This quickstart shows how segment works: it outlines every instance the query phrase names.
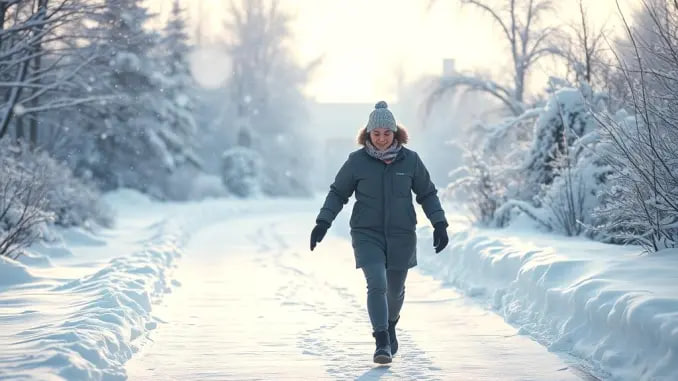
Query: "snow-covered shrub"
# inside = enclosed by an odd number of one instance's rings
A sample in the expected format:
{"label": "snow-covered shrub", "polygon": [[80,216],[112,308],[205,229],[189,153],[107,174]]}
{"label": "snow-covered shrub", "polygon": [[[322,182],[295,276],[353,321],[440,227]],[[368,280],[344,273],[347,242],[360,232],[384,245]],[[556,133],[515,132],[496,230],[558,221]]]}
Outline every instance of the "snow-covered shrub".
{"label": "snow-covered shrub", "polygon": [[61,226],[81,226],[88,227],[93,223],[103,226],[111,226],[113,222],[112,210],[101,201],[99,191],[87,180],[75,177],[69,168],[50,157],[46,152],[30,149],[22,144],[12,146],[8,139],[0,141],[0,149],[2,157],[10,158],[25,171],[29,173],[36,173],[43,172],[39,181],[44,184],[46,202],[42,205],[43,211],[54,214],[54,223]]}
{"label": "snow-covered shrub", "polygon": [[566,87],[555,91],[541,110],[534,126],[534,138],[529,151],[516,177],[525,179],[517,185],[522,187],[521,192],[510,194],[507,201],[496,212],[495,219],[502,221],[510,219],[515,212],[519,211],[535,220],[541,227],[571,236],[581,234],[599,221],[589,212],[599,204],[599,196],[605,186],[606,178],[611,169],[597,153],[600,143],[600,136],[587,99],[593,99],[595,94],[570,87]]}
{"label": "snow-covered shrub", "polygon": [[234,147],[224,152],[222,159],[222,169],[221,174],[222,181],[229,192],[239,197],[247,197],[259,194],[261,190],[260,179],[262,164],[262,160],[260,154],[254,150],[242,147]]}
{"label": "snow-covered shrub", "polygon": [[639,8],[635,19],[638,25],[633,29],[626,23],[627,41],[619,46],[618,62],[625,79],[630,96],[627,100],[628,114],[619,112],[614,115],[607,113],[598,114],[604,140],[607,144],[604,156],[614,170],[606,196],[606,200],[598,210],[598,214],[606,221],[599,226],[600,231],[627,242],[640,244],[650,252],[678,246],[678,148],[678,79],[675,74],[678,70],[678,57],[675,53],[678,45],[678,9],[673,2],[661,1],[643,1],[643,6]]}
{"label": "snow-covered shrub", "polygon": [[[55,214],[55,224],[67,227],[74,226],[91,227],[92,222],[107,227],[112,226],[114,218],[113,213],[109,206],[102,202],[100,193],[93,184],[82,179],[74,177],[70,169],[50,159],[48,163],[49,173],[46,177],[48,189],[47,195],[48,201],[47,209]],[[47,154],[42,154],[44,158]]]}
{"label": "snow-covered shrub", "polygon": [[445,191],[445,195],[454,199],[465,202],[465,205],[474,217],[475,221],[481,224],[486,225],[495,220],[495,213],[505,200],[505,183],[497,174],[493,172],[493,168],[476,153],[468,152],[464,157],[465,165],[452,172],[450,175],[454,181],[448,185]]}
{"label": "snow-covered shrub", "polygon": [[648,112],[648,123],[640,117],[618,115],[614,117],[608,116],[601,116],[604,138],[607,143],[607,150],[602,154],[615,171],[610,177],[610,186],[606,193],[605,201],[595,212],[604,222],[597,227],[599,232],[628,243],[640,244],[651,252],[678,246],[678,150],[678,124],[671,125]]}
{"label": "snow-covered shrub", "polygon": [[582,233],[584,226],[582,222],[584,216],[586,195],[585,181],[581,173],[577,171],[570,165],[569,160],[564,158],[557,159],[556,163],[561,165],[556,176],[546,190],[541,198],[541,203],[547,211],[547,220],[550,228],[554,230],[562,232],[568,236],[576,236]]}
{"label": "snow-covered shrub", "polygon": [[568,150],[567,154],[561,156],[554,161],[555,166],[553,182],[543,192],[540,203],[546,211],[544,219],[552,230],[563,233],[569,236],[575,236],[587,232],[592,233],[589,229],[600,222],[592,212],[601,202],[602,193],[608,188],[607,180],[612,170],[599,155],[600,139],[598,131],[594,130],[576,141]]}
{"label": "snow-covered shrub", "polygon": [[22,254],[22,248],[29,246],[42,236],[44,224],[54,219],[53,213],[47,211],[48,200],[46,196],[48,189],[45,179],[48,174],[48,168],[44,165],[27,168],[7,150],[8,146],[4,145],[0,150],[0,256],[5,256],[16,259]]}
{"label": "snow-covered shrub", "polygon": [[[585,134],[595,129],[595,121],[579,89],[573,88],[564,88],[555,92],[549,99],[546,105],[542,110],[534,126],[533,141],[529,152],[525,160],[523,170],[526,177],[524,196],[531,198],[541,196],[541,190],[547,188],[554,180],[559,165],[554,162],[560,157],[564,157],[567,162],[569,154],[569,150],[576,140]],[[570,161],[571,164],[577,161]]]}

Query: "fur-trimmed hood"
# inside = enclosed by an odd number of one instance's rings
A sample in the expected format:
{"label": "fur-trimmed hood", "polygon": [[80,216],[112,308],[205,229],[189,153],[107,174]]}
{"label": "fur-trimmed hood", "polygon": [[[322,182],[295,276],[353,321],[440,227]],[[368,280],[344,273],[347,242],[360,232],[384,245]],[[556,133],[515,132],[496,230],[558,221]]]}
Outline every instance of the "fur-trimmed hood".
{"label": "fur-trimmed hood", "polygon": [[[398,124],[398,128],[395,134],[394,138],[402,145],[407,144],[409,140],[409,136],[407,130],[402,126]],[[365,146],[365,143],[369,137],[369,134],[367,133],[366,126],[359,131],[357,138],[357,143],[360,145]]]}

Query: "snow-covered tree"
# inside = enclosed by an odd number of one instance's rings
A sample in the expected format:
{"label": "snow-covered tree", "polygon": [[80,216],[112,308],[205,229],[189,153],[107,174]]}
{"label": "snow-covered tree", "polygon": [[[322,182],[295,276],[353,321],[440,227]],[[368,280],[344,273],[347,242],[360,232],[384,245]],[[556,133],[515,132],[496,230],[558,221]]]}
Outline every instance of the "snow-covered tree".
{"label": "snow-covered tree", "polygon": [[161,90],[164,95],[164,109],[158,110],[163,123],[167,124],[165,139],[167,144],[177,151],[182,152],[185,159],[195,166],[200,166],[199,160],[193,151],[194,139],[197,129],[194,116],[196,99],[195,98],[195,84],[190,71],[189,55],[192,49],[188,44],[188,36],[184,10],[180,7],[179,0],[175,0],[172,9],[169,20],[164,30],[160,52],[162,65]]}
{"label": "snow-covered tree", "polygon": [[530,70],[542,59],[555,53],[549,41],[553,33],[554,28],[545,24],[544,19],[553,9],[552,0],[460,0],[462,4],[478,9],[489,16],[500,29],[502,37],[501,41],[505,43],[510,52],[512,77],[511,83],[504,83],[479,75],[464,75],[460,74],[442,78],[438,87],[432,94],[434,100],[437,95],[456,88],[465,88],[469,90],[483,92],[490,95],[498,100],[516,117],[525,111],[525,89]]}
{"label": "snow-covered tree", "polygon": [[252,149],[259,153],[263,159],[260,176],[262,192],[273,195],[308,195],[310,187],[308,176],[309,161],[305,150],[298,148],[308,143],[300,126],[301,117],[305,114],[305,100],[301,88],[307,79],[310,68],[296,63],[288,43],[290,36],[289,16],[282,11],[277,0],[254,0],[250,1],[232,1],[229,16],[226,23],[228,33],[227,50],[233,65],[233,73],[228,85],[231,93],[231,106],[235,113],[233,129],[239,146]]}
{"label": "snow-covered tree", "polygon": [[[173,58],[167,58],[165,46],[182,49],[177,40],[168,37],[164,45],[159,34],[144,27],[152,16],[139,0],[104,0],[101,8],[82,23],[81,27],[87,29],[87,37],[80,51],[80,55],[95,57],[85,69],[89,92],[106,95],[106,101],[81,106],[76,115],[62,115],[63,122],[69,129],[61,148],[62,156],[70,161],[78,174],[94,177],[103,189],[129,186],[159,197],[165,197],[164,180],[182,163],[195,160],[190,145],[194,127],[190,113],[190,100],[181,95],[185,79],[178,69],[179,63],[172,69],[167,65]],[[166,75],[177,69],[177,77]]]}
{"label": "snow-covered tree", "polygon": [[[489,17],[495,25],[499,27],[501,38],[511,58],[511,66],[506,68],[512,72],[511,81],[505,82],[480,74],[468,75],[457,73],[443,76],[430,94],[427,101],[429,108],[448,92],[461,90],[479,92],[487,96],[502,108],[497,117],[490,121],[479,121],[469,128],[469,136],[473,136],[478,148],[474,154],[465,157],[480,157],[490,173],[493,173],[492,179],[510,179],[509,173],[514,173],[517,167],[508,163],[518,163],[529,148],[534,121],[540,115],[542,106],[538,101],[531,104],[526,99],[526,85],[530,72],[539,61],[555,53],[550,42],[555,29],[544,22],[553,9],[553,3],[549,0],[460,0],[461,4],[480,11]],[[498,182],[489,186],[504,199],[517,198],[521,188],[514,180]],[[482,172],[471,170],[476,167],[477,160],[463,165],[469,174],[481,174]],[[487,179],[481,177],[472,182],[480,184],[486,183]],[[473,200],[483,200],[487,195],[480,194]],[[476,209],[485,209],[484,205],[477,205]],[[491,107],[493,102],[487,102]]]}
{"label": "snow-covered tree", "polygon": [[585,0],[578,0],[578,15],[577,22],[568,26],[557,40],[553,47],[557,54],[565,59],[567,68],[571,75],[571,80],[575,83],[585,82],[591,84],[596,83],[596,85],[603,86],[604,75],[610,63],[605,51],[607,47],[605,43],[606,31],[605,27],[595,25],[589,16]]}
{"label": "snow-covered tree", "polygon": [[158,67],[150,55],[158,41],[158,35],[143,28],[150,16],[147,10],[141,6],[137,0],[105,0],[103,10],[95,15],[96,24],[92,29],[93,35],[88,48],[98,51],[100,55],[89,68],[96,81],[93,85],[102,87],[113,96],[111,100],[85,111],[93,113],[91,123],[88,127],[95,132],[95,140],[90,152],[80,158],[105,189],[121,186],[129,186],[153,193],[150,182],[166,169],[174,164],[172,158],[166,151],[153,123],[157,116],[154,106],[161,92],[152,79]]}
{"label": "snow-covered tree", "polygon": [[553,42],[552,47],[556,54],[564,60],[567,71],[565,77],[567,81],[567,86],[575,86],[579,88],[587,102],[594,108],[616,110],[621,106],[620,102],[626,93],[623,84],[623,78],[613,63],[614,56],[610,51],[608,42],[612,31],[606,24],[598,24],[589,16],[589,7],[595,0],[578,0],[578,13],[576,21],[566,26],[557,32]]}
{"label": "snow-covered tree", "polygon": [[4,101],[0,110],[0,138],[11,132],[15,138],[30,140],[34,146],[39,143],[39,136],[45,126],[54,125],[52,115],[57,110],[73,110],[76,106],[98,100],[81,87],[78,78],[83,68],[89,61],[89,57],[77,56],[75,47],[82,36],[79,32],[70,33],[72,27],[96,7],[91,0],[41,0],[37,1],[21,0],[0,1],[0,92]]}

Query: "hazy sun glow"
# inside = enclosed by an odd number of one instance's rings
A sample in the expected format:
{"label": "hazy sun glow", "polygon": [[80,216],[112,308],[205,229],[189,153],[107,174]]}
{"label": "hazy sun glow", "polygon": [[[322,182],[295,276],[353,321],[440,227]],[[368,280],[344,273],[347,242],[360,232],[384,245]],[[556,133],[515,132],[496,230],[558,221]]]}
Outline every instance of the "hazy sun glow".
{"label": "hazy sun glow", "polygon": [[[461,7],[457,0],[439,0],[428,10],[429,0],[281,0],[280,4],[293,15],[293,48],[301,62],[308,62],[318,57],[323,57],[322,64],[315,73],[306,91],[312,97],[319,101],[338,102],[370,102],[378,98],[392,99],[395,94],[399,81],[408,81],[426,74],[439,74],[442,69],[442,59],[453,58],[457,69],[467,71],[489,71],[496,75],[505,73],[506,47],[498,37],[499,31],[487,16],[467,7]],[[191,36],[196,39],[199,34],[203,43],[218,41],[223,32],[223,21],[227,16],[228,0],[182,0],[188,10]],[[615,0],[589,0],[585,2],[595,23],[617,22]],[[567,24],[576,17],[578,0],[558,1],[559,7],[554,23]],[[152,9],[163,17],[170,11],[171,0],[147,0]],[[633,1],[625,0],[626,7]]]}

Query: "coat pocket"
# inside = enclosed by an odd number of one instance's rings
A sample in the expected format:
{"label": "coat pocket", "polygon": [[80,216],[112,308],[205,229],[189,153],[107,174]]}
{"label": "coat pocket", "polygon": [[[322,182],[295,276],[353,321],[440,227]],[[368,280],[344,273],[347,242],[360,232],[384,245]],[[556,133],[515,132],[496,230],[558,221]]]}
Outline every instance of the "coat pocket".
{"label": "coat pocket", "polygon": [[395,196],[402,197],[407,197],[411,196],[412,188],[412,175],[408,173],[402,172],[395,172],[393,179],[393,192]]}

